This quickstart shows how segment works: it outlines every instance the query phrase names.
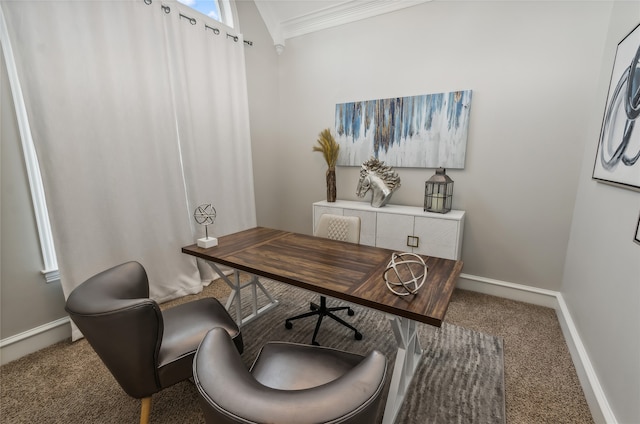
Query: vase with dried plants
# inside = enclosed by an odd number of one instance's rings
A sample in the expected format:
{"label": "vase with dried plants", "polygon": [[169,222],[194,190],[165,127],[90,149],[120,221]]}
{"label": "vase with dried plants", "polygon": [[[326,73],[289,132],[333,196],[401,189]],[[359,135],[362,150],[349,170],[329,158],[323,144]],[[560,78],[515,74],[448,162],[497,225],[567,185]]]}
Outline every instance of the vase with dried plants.
{"label": "vase with dried plants", "polygon": [[322,153],[328,166],[326,173],[327,195],[327,202],[335,202],[337,193],[336,188],[336,180],[335,167],[337,162],[339,150],[339,145],[331,133],[329,127],[320,132],[316,145],[313,146],[313,151]]}

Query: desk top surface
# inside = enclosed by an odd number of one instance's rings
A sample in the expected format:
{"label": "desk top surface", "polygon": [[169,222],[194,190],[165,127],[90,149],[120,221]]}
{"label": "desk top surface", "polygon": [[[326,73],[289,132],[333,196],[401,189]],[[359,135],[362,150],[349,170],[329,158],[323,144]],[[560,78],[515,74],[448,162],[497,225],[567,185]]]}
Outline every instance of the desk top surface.
{"label": "desk top surface", "polygon": [[436,326],[441,326],[457,280],[463,266],[463,262],[434,257],[422,256],[428,267],[427,279],[416,295],[402,296],[395,295],[387,288],[383,275],[391,258],[392,250],[338,241],[261,227],[257,227],[218,238],[218,246],[202,249],[195,244],[183,247],[181,252],[256,275],[282,282],[392,314]]}

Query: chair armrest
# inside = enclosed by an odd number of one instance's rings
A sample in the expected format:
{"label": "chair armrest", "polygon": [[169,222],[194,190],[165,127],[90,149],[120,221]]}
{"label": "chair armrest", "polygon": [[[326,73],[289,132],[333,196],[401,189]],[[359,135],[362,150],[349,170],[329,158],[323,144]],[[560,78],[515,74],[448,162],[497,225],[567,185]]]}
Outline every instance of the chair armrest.
{"label": "chair armrest", "polygon": [[299,424],[325,422],[346,423],[371,423],[376,415],[385,380],[386,368],[386,356],[374,350],[349,372],[329,383],[313,388],[301,390],[278,390],[264,386],[256,381],[243,363],[230,338],[224,330],[212,329],[202,342],[194,360],[194,379],[203,401],[203,408],[208,422],[226,423],[249,422],[277,422],[281,424]]}

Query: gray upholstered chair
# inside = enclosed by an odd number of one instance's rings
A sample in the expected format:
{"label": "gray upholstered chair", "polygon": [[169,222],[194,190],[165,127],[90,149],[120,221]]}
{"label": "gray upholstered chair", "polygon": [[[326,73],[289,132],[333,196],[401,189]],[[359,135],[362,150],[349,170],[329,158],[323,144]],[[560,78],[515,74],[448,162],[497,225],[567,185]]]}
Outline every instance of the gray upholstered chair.
{"label": "gray upholstered chair", "polygon": [[270,342],[264,345],[250,370],[244,365],[227,332],[221,329],[213,329],[205,337],[199,347],[194,360],[194,380],[198,390],[206,424],[254,423],[309,424],[328,423],[371,424],[376,422],[381,408],[382,395],[386,373],[386,356],[375,350],[366,356],[362,356],[330,348],[282,342]]}
{"label": "gray upholstered chair", "polygon": [[[314,236],[358,244],[360,239],[360,218],[356,216],[346,216],[330,214],[323,214],[320,218],[317,226],[314,232]],[[320,296],[320,304],[310,303],[311,312],[308,312],[285,319],[285,327],[290,330],[293,326],[292,321],[305,318],[312,316],[318,316],[312,339],[312,345],[320,345],[316,340],[323,318],[328,317],[338,322],[344,326],[354,331],[354,336],[356,340],[362,340],[362,334],[353,326],[333,313],[337,311],[346,310],[349,316],[353,316],[354,312],[352,308],[348,306],[328,307],[326,296]]]}
{"label": "gray upholstered chair", "polygon": [[199,344],[210,329],[220,326],[233,340],[232,347],[242,353],[243,343],[239,328],[223,306],[214,297],[193,301],[162,311],[157,303],[149,297],[149,286],[146,272],[140,263],[128,262],[111,268],[92,277],[74,289],[66,301],[66,311],[125,392],[134,398],[141,399],[141,423],[148,423],[151,406],[151,395],[178,382],[191,378],[193,358]]}

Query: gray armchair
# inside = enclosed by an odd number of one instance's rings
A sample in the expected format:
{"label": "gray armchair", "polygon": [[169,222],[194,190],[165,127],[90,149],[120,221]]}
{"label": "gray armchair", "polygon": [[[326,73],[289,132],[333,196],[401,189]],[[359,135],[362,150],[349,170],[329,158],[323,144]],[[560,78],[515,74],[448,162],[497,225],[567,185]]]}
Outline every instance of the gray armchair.
{"label": "gray armchair", "polygon": [[190,302],[162,311],[157,303],[149,297],[149,289],[147,275],[142,265],[136,262],[128,262],[109,269],[92,277],[74,289],[66,301],[66,311],[125,392],[134,398],[141,399],[141,423],[148,422],[151,406],[151,395],[169,386],[192,377],[192,363],[197,347],[209,330],[220,326],[233,341],[232,346],[236,351],[243,352],[243,342],[239,328],[223,306],[215,298],[206,298]]}
{"label": "gray armchair", "polygon": [[386,373],[386,356],[375,350],[365,357],[330,348],[281,342],[269,342],[262,349],[250,370],[245,367],[227,332],[221,329],[213,329],[206,335],[197,351],[193,364],[195,384],[199,392],[206,424],[265,423],[292,424],[330,423],[373,424],[378,416]]}

